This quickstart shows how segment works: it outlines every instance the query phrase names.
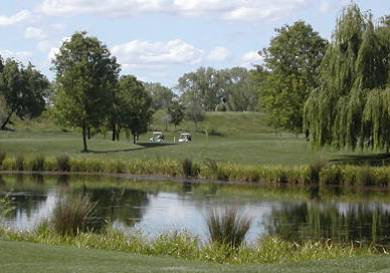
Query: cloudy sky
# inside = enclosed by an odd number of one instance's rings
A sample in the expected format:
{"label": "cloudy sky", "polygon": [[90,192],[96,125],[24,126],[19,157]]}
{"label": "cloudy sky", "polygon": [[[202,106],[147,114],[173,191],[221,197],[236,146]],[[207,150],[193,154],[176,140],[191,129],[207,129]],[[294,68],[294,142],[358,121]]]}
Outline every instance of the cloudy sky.
{"label": "cloudy sky", "polygon": [[[329,39],[340,11],[351,0],[0,0],[0,54],[4,57],[14,57],[23,62],[30,61],[51,79],[54,73],[50,70],[51,60],[62,41],[77,31],[85,30],[91,35],[96,36],[106,44],[122,65],[122,73],[135,75],[142,80],[160,82],[169,86],[174,86],[177,80],[183,73],[195,70],[200,66],[212,66],[218,68],[237,66],[250,67],[261,62],[261,58],[255,53],[260,49],[266,47],[274,33],[274,29],[285,24],[290,24],[300,19],[309,23],[324,37]],[[376,17],[390,13],[390,0],[355,0],[363,10],[371,10]]]}

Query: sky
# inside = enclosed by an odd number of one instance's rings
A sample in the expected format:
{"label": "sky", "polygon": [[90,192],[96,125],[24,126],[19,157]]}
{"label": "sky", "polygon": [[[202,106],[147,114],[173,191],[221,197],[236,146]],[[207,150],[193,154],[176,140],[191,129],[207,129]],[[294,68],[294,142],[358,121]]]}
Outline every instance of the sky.
{"label": "sky", "polygon": [[[257,52],[267,46],[275,33],[275,28],[301,20],[308,23],[326,39],[330,39],[338,16],[346,5],[350,4],[352,0],[0,0],[0,54],[3,58],[12,57],[26,64],[30,61],[50,79],[55,79],[51,61],[61,44],[76,31],[87,31],[89,35],[98,37],[110,50],[121,65],[121,74],[131,74],[143,81],[152,82],[160,82],[169,87],[174,87],[179,77],[185,73],[193,71],[202,66],[210,66],[218,69],[239,66],[250,68],[263,62]],[[371,11],[376,18],[390,13],[390,0],[355,0],[363,11]]]}

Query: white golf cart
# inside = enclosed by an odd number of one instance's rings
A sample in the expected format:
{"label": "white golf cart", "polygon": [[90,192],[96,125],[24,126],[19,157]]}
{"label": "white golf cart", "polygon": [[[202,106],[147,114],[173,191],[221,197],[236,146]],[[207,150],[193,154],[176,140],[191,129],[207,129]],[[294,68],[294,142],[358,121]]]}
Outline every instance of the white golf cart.
{"label": "white golf cart", "polygon": [[192,141],[192,135],[189,133],[181,133],[179,138],[178,141],[180,143],[187,143],[191,141]]}
{"label": "white golf cart", "polygon": [[163,143],[165,139],[165,137],[163,133],[159,131],[155,131],[154,133],[153,131],[153,136],[149,139],[150,143]]}

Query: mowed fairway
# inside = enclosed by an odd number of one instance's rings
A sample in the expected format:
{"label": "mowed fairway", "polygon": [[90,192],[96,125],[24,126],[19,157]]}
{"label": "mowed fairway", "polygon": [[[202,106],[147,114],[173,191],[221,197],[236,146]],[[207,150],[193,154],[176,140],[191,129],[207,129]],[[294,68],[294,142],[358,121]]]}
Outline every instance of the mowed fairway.
{"label": "mowed fairway", "polygon": [[[67,152],[72,158],[93,157],[109,159],[122,159],[163,158],[182,159],[189,158],[196,161],[201,161],[206,159],[245,164],[279,164],[292,165],[309,163],[320,157],[337,157],[338,153],[332,153],[327,150],[313,150],[303,136],[276,132],[266,125],[264,115],[260,113],[208,113],[205,121],[198,125],[197,131],[193,123],[185,122],[175,130],[171,125],[165,133],[167,142],[173,143],[174,138],[178,139],[180,133],[179,129],[191,131],[193,135],[193,143],[185,144],[153,145],[149,143],[150,132],[141,136],[138,144],[134,145],[131,140],[127,140],[123,134],[120,142],[112,142],[108,131],[105,136],[101,134],[94,136],[89,142],[90,153],[81,153],[82,147],[81,134],[76,130],[65,132],[47,120],[36,121],[28,124],[22,123],[16,123],[16,132],[0,132],[0,149],[4,150],[11,155],[23,154],[28,157],[39,154],[47,156],[56,156]],[[151,127],[156,130],[164,130],[165,126],[162,120],[163,113],[155,113],[154,121]]]}
{"label": "mowed fairway", "polygon": [[191,262],[165,257],[153,257],[110,251],[83,249],[65,246],[51,246],[38,244],[19,242],[9,242],[0,240],[0,272],[5,273],[50,273],[54,272],[59,273],[71,273],[75,272],[82,273],[102,273],[113,272],[117,273],[134,272],[184,272],[188,273],[195,272],[238,272],[249,273],[253,272],[266,273],[357,273],[381,273],[390,272],[390,257],[383,257],[379,256],[305,262],[275,265],[247,265],[235,266],[227,265],[207,264],[196,262]]}

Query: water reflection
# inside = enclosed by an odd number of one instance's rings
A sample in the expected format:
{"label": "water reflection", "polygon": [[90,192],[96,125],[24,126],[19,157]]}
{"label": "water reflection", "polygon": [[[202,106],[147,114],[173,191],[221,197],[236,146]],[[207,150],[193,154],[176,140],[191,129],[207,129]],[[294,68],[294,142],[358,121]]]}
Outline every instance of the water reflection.
{"label": "water reflection", "polygon": [[270,234],[279,236],[287,240],[301,241],[309,239],[330,239],[343,242],[358,241],[364,243],[377,243],[390,245],[390,197],[379,201],[367,191],[362,195],[346,193],[341,188],[321,189],[315,187],[299,191],[297,199],[295,191],[284,187],[279,189],[229,187],[224,185],[210,184],[204,185],[185,183],[171,187],[166,183],[146,182],[136,187],[130,182],[123,180],[97,180],[93,178],[61,176],[53,177],[33,176],[35,177],[12,176],[0,177],[0,195],[11,193],[16,209],[7,219],[6,224],[19,229],[32,229],[44,219],[50,218],[52,211],[61,197],[73,195],[88,195],[92,200],[97,202],[97,216],[106,219],[113,227],[126,231],[138,229],[151,236],[174,230],[187,230],[205,239],[207,235],[204,217],[211,208],[223,208],[234,206],[249,214],[254,220],[246,241],[254,242],[260,237]]}

